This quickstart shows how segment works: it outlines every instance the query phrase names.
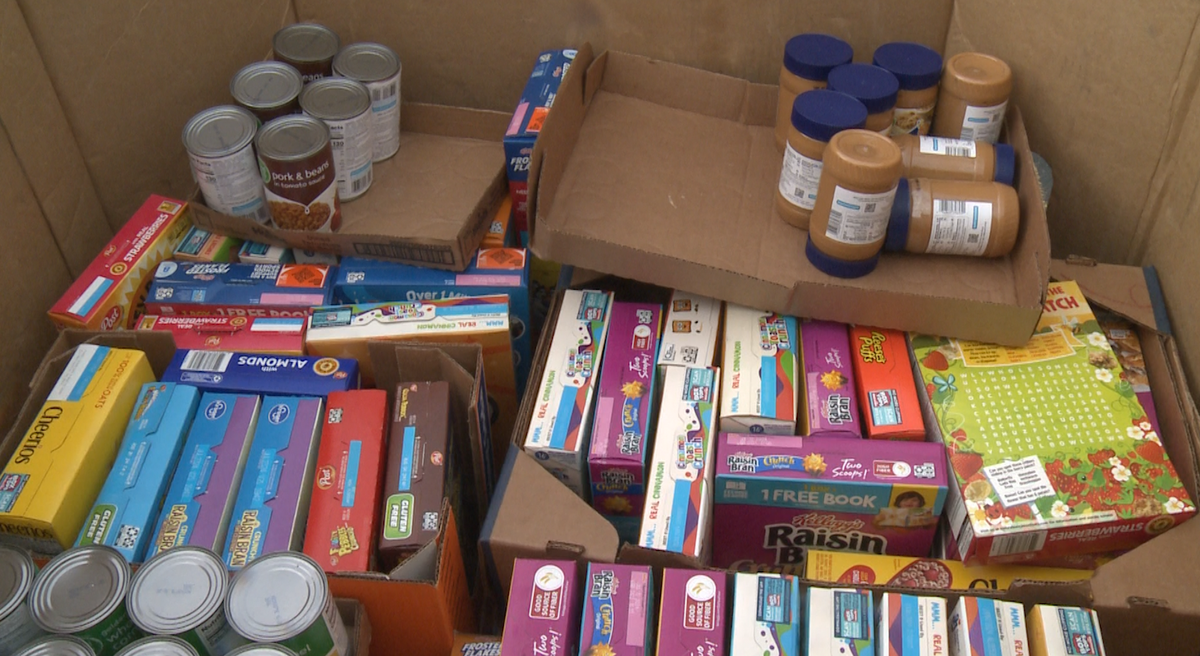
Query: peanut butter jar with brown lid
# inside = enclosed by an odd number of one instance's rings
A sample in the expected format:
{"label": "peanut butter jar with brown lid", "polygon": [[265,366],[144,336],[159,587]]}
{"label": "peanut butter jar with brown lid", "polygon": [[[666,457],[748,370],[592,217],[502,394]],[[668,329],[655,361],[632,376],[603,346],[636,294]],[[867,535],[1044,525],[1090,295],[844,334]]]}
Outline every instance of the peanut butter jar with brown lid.
{"label": "peanut butter jar with brown lid", "polygon": [[965,52],[954,56],[947,61],[940,85],[937,107],[931,134],[938,136],[985,142],[995,144],[999,136],[1013,84],[1011,69],[1006,63],[995,57],[981,53]]}
{"label": "peanut butter jar with brown lid", "polygon": [[900,180],[889,222],[885,250],[917,253],[996,257],[1007,255],[1014,247],[1019,233],[1020,219],[1019,199],[1014,187],[996,182],[975,182],[916,178]]}

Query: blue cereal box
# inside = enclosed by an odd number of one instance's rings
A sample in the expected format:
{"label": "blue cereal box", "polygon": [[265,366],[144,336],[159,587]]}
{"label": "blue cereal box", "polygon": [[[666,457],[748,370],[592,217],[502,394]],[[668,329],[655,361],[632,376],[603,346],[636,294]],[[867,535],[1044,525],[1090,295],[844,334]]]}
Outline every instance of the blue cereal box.
{"label": "blue cereal box", "polygon": [[246,466],[229,523],[223,560],[231,571],[237,571],[260,556],[279,551],[299,551],[302,547],[322,418],[322,400],[317,398],[264,396],[262,400],[261,416],[254,433]]}
{"label": "blue cereal box", "polygon": [[[948,613],[946,600],[939,597],[928,597],[889,592],[881,595],[877,611],[878,621],[877,644],[877,656],[949,656]],[[1028,651],[1021,651],[1023,655],[1027,656]]]}
{"label": "blue cereal box", "polygon": [[959,600],[949,619],[949,633],[952,646],[950,652],[959,656],[1012,656],[1017,642],[1021,642],[1023,648],[1021,653],[1028,654],[1028,641],[1023,621],[1014,627],[1009,616],[1014,610],[1019,619],[1023,618],[1023,606],[1018,603],[985,598],[962,596]]}
{"label": "blue cereal box", "polygon": [[809,656],[872,656],[876,654],[874,643],[874,621],[873,600],[871,591],[845,588],[833,589],[810,587],[807,592],[806,607],[806,630],[804,655]]}
{"label": "blue cereal box", "polygon": [[307,316],[310,307],[329,304],[332,298],[333,269],[325,265],[303,264],[260,264],[198,263],[167,261],[157,267],[146,298],[146,314],[162,315],[185,314],[213,314],[254,317]]}
{"label": "blue cereal box", "polygon": [[737,573],[734,579],[734,604],[729,652],[731,656],[797,656],[801,655],[801,637],[804,627],[798,580],[790,575],[771,573]]}
{"label": "blue cereal box", "polygon": [[345,391],[358,388],[359,382],[358,363],[352,359],[304,356],[288,356],[237,352],[181,349],[177,351],[162,377],[163,381],[192,385],[203,390],[236,393],[324,396],[333,391]]}
{"label": "blue cereal box", "polygon": [[101,544],[115,548],[131,563],[140,563],[153,536],[154,522],[159,516],[162,499],[176,467],[200,399],[200,392],[194,387],[169,383],[149,383],[143,386],[126,430],[115,462],[75,544],[79,546]]}

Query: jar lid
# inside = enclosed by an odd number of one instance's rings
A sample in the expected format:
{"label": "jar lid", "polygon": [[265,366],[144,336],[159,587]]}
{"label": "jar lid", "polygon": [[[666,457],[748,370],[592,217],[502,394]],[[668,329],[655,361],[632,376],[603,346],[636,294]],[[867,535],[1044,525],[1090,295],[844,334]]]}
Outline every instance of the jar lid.
{"label": "jar lid", "polygon": [[784,67],[793,74],[806,79],[822,81],[826,80],[830,71],[837,66],[848,63],[853,60],[853,49],[848,43],[834,36],[817,33],[807,33],[792,37],[786,43],[784,53]]}
{"label": "jar lid", "polygon": [[819,270],[829,275],[841,278],[858,278],[872,272],[877,266],[879,259],[879,253],[866,260],[856,261],[845,260],[828,255],[820,251],[809,236],[807,240],[805,251],[808,260]]}
{"label": "jar lid", "polygon": [[994,181],[1011,186],[1015,185],[1015,149],[1009,144],[997,143],[994,147],[995,154]]}
{"label": "jar lid", "polygon": [[829,74],[828,81],[829,89],[847,94],[859,100],[866,108],[869,114],[876,114],[888,111],[895,107],[899,86],[897,78],[885,69],[870,64],[852,63],[834,68]]}
{"label": "jar lid", "polygon": [[902,176],[899,180],[889,219],[884,249],[889,252],[903,252],[906,248],[911,215],[910,198],[910,189],[908,180]]}
{"label": "jar lid", "polygon": [[811,90],[797,96],[793,104],[791,119],[793,127],[806,136],[818,141],[827,142],[838,132],[849,129],[862,128],[865,124],[868,113],[866,107],[858,100],[846,94],[828,90]]}
{"label": "jar lid", "polygon": [[941,85],[959,97],[970,98],[975,105],[986,103],[993,105],[1001,103],[1008,99],[1012,89],[1012,75],[1010,67],[1003,61],[993,56],[974,52],[964,52],[951,57],[946,63]]}
{"label": "jar lid", "polygon": [[909,42],[893,42],[882,45],[874,51],[873,64],[890,72],[895,76],[902,90],[923,90],[937,85],[941,76],[943,60],[940,54],[934,50],[921,44]]}

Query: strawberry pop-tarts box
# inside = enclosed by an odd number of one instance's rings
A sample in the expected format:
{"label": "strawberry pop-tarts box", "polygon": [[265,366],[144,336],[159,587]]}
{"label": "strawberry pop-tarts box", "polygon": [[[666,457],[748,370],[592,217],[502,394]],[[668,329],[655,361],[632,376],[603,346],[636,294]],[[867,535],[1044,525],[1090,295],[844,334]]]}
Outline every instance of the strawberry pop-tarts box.
{"label": "strawberry pop-tarts box", "polygon": [[194,263],[167,261],[159,264],[147,294],[146,313],[160,315],[183,314],[215,314],[231,316],[307,317],[310,307],[330,304],[332,298],[333,278],[330,267],[322,265],[272,264]]}
{"label": "strawberry pop-tarts box", "polygon": [[189,384],[204,390],[237,393],[324,396],[331,392],[355,389],[359,386],[358,365],[356,360],[307,356],[291,356],[208,350],[189,350],[179,349],[175,354],[162,377],[162,381]]}
{"label": "strawberry pop-tarts box", "polygon": [[894,330],[853,325],[850,330],[854,370],[865,426],[865,436],[871,439],[920,441],[925,439],[925,431],[905,333]]}
{"label": "strawberry pop-tarts box", "polygon": [[868,590],[837,588],[833,589],[810,587],[807,592],[805,608],[806,622],[803,653],[807,656],[833,656],[858,655],[867,656],[875,654],[874,615],[872,593]]}
{"label": "strawberry pop-tarts box", "polygon": [[137,330],[158,330],[170,332],[178,349],[203,349],[286,355],[303,355],[306,320],[300,317],[280,317],[276,318],[214,315],[143,315],[137,323]]}
{"label": "strawberry pop-tarts box", "polygon": [[724,374],[721,398],[720,431],[790,435],[796,434],[798,345],[797,322],[795,318],[731,304],[726,304],[724,322],[724,347],[722,365]]}
{"label": "strawberry pop-tarts box", "polygon": [[726,573],[666,568],[663,572],[662,595],[658,625],[657,652],[658,656],[717,656],[725,653],[726,639],[726,612],[727,596]]}
{"label": "strawberry pop-tarts box", "polygon": [[826,321],[804,320],[800,326],[801,358],[804,392],[800,400],[804,408],[801,414],[801,434],[861,438],[862,434],[848,327],[844,324]]}
{"label": "strawberry pop-tarts box", "polygon": [[734,579],[734,603],[729,656],[798,656],[803,653],[801,636],[804,632],[804,616],[798,580],[791,576],[772,573],[737,573]]}
{"label": "strawberry pop-tarts box", "polygon": [[583,594],[584,598],[580,630],[580,655],[605,654],[612,656],[640,656],[654,652],[647,644],[651,637],[651,622],[653,617],[654,579],[650,566],[590,563],[588,567]]}
{"label": "strawberry pop-tarts box", "polygon": [[[948,613],[946,601],[939,597],[918,596],[891,592],[885,592],[881,595],[877,610],[878,619],[877,646],[877,656],[949,656]],[[1021,651],[1023,655],[1028,656],[1028,651]]]}
{"label": "strawberry pop-tarts box", "polygon": [[666,318],[658,360],[659,365],[702,367],[714,365],[717,354],[717,338],[720,328],[722,302],[713,299],[676,290],[672,294]]}
{"label": "strawberry pop-tarts box", "polygon": [[593,506],[613,523],[622,539],[631,542],[636,540],[645,497],[646,466],[656,393],[656,371],[655,362],[660,332],[661,306],[617,302],[613,304],[601,371],[588,460]]}
{"label": "strawberry pop-tarts box", "polygon": [[569,561],[550,561],[519,558],[515,560],[500,651],[501,656],[575,656],[578,646],[581,602],[576,563]]}

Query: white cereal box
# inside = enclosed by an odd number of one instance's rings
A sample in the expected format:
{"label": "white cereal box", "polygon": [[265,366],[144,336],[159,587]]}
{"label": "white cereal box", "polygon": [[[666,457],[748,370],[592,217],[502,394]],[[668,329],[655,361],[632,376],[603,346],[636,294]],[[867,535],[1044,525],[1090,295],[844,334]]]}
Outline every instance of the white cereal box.
{"label": "white cereal box", "polygon": [[[1083,608],[1036,605],[1028,614],[1028,636],[1031,656],[1106,656],[1101,634],[1098,617],[1095,611]],[[1154,653],[1153,646],[1147,645],[1147,653]]]}
{"label": "white cereal box", "polygon": [[869,656],[876,654],[874,643],[874,615],[871,591],[848,588],[831,589],[812,587],[807,590],[806,605],[806,628],[804,655],[809,656],[846,656],[850,655]]}
{"label": "white cereal box", "polygon": [[1013,613],[1019,616],[1024,612],[1020,603],[964,596],[960,598],[950,617],[949,631],[952,647],[951,652],[957,656],[1027,656],[1029,645],[1024,626],[1019,620],[1014,624],[1012,618]]}
{"label": "white cereal box", "polygon": [[659,366],[666,365],[707,367],[715,363],[718,331],[720,327],[721,301],[676,290],[672,294],[657,362]]}
{"label": "white cereal box", "polygon": [[798,580],[789,575],[770,573],[737,573],[734,580],[734,604],[729,656],[798,656],[804,653],[801,649],[801,635],[804,631],[803,609],[801,605]]}
{"label": "white cereal box", "polygon": [[799,332],[796,318],[728,303],[725,308],[724,319],[723,378],[721,398],[720,431],[725,432],[782,435],[795,435],[798,403],[797,373]]}
{"label": "white cereal box", "polygon": [[877,647],[877,656],[949,656],[948,613],[946,601],[941,598],[886,592],[881,596],[877,611],[878,618]]}

